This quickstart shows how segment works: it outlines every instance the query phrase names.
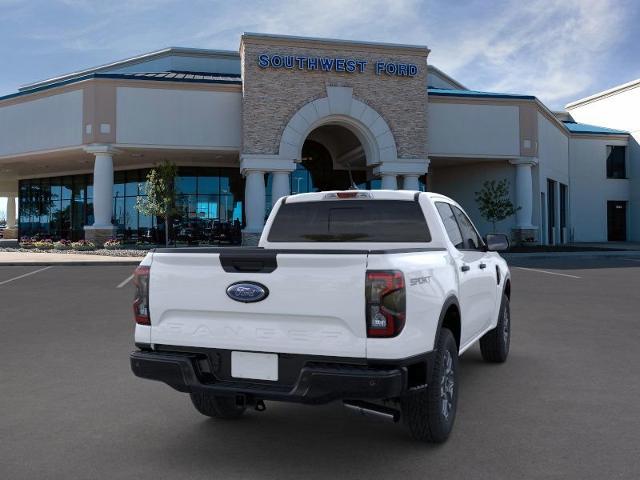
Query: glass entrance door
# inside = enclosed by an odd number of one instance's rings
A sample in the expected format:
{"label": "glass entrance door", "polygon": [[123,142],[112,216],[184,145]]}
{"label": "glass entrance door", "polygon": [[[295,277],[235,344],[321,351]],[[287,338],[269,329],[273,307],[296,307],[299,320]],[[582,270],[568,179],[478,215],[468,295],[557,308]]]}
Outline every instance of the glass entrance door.
{"label": "glass entrance door", "polygon": [[608,201],[607,204],[608,241],[626,241],[627,237],[626,230],[627,208],[627,202],[623,201]]}

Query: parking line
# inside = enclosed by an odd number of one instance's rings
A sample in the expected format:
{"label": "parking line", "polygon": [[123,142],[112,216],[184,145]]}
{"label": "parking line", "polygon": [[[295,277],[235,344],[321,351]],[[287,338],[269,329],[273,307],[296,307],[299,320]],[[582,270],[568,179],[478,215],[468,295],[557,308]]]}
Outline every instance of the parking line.
{"label": "parking line", "polygon": [[48,266],[22,275],[0,282],[0,286],[14,281],[20,279],[30,276],[35,274],[49,269],[53,267],[52,266]]}
{"label": "parking line", "polygon": [[119,284],[115,287],[119,289],[123,287],[133,279],[133,275],[131,275],[128,277]]}
{"label": "parking line", "polygon": [[543,270],[529,268],[521,267],[514,267],[522,270],[531,271],[535,272],[548,274],[553,275],[562,276],[572,278],[579,279],[582,277],[573,275],[554,272]]}

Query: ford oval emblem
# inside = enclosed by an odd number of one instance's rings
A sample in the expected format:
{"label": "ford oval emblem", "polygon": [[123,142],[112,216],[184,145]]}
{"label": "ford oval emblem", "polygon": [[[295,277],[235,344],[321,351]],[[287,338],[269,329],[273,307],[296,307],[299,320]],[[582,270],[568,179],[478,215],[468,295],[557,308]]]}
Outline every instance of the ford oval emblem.
{"label": "ford oval emblem", "polygon": [[269,293],[267,287],[259,283],[255,282],[243,281],[245,282],[237,282],[228,286],[226,292],[229,297],[233,300],[245,303],[249,303],[258,302],[265,299]]}

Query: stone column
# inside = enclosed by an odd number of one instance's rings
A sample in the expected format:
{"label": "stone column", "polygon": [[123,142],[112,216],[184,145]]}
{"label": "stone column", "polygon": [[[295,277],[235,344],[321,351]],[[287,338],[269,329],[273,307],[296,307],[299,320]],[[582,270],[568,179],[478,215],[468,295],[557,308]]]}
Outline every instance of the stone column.
{"label": "stone column", "polygon": [[538,163],[537,157],[522,157],[509,162],[516,167],[515,202],[516,208],[519,208],[516,213],[516,225],[513,232],[514,239],[518,242],[531,242],[535,241],[537,228],[532,222],[533,206],[533,182],[532,167]]}
{"label": "stone column", "polygon": [[13,240],[17,239],[18,235],[18,231],[16,227],[16,207],[15,203],[16,195],[10,195],[7,197],[6,220],[6,227],[3,233],[3,239],[8,240]]}
{"label": "stone column", "polygon": [[420,191],[419,178],[419,174],[404,174],[403,177],[403,189],[405,190]]}
{"label": "stone column", "polygon": [[15,195],[10,195],[7,197],[6,222],[6,229],[14,229],[16,226],[16,204],[15,199],[16,199]]}
{"label": "stone column", "polygon": [[115,232],[115,228],[112,224],[113,210],[113,184],[114,180],[113,159],[113,155],[117,152],[110,145],[92,145],[85,148],[85,151],[95,156],[94,165],[93,198],[94,221],[93,225],[85,226],[85,239],[93,242],[100,246],[109,238],[113,237]]}
{"label": "stone column", "polygon": [[397,182],[397,175],[393,173],[381,173],[382,182],[381,187],[384,190],[397,190],[398,187]]}
{"label": "stone column", "polygon": [[373,174],[381,177],[382,181],[382,189],[393,190],[398,190],[397,176],[403,177],[403,189],[408,190],[419,190],[419,176],[425,174],[428,169],[429,164],[429,160],[421,159],[396,159],[396,160],[384,162],[374,167]]}
{"label": "stone column", "polygon": [[257,245],[261,233],[264,225],[266,198],[264,175],[264,171],[258,170],[247,170],[244,172],[245,178],[245,211],[246,225],[243,234],[242,245]]}
{"label": "stone column", "polygon": [[242,233],[242,245],[257,245],[259,241],[264,225],[266,200],[265,195],[265,172],[273,172],[272,192],[272,202],[276,202],[278,198],[289,194],[289,173],[295,169],[295,164],[293,160],[280,157],[279,155],[242,154],[240,161],[240,170],[245,179],[245,196],[244,207],[246,223],[245,228]]}
{"label": "stone column", "polygon": [[290,195],[290,182],[289,175],[290,175],[288,171],[274,171],[273,173],[271,194],[272,198],[272,205],[274,205],[279,198]]}

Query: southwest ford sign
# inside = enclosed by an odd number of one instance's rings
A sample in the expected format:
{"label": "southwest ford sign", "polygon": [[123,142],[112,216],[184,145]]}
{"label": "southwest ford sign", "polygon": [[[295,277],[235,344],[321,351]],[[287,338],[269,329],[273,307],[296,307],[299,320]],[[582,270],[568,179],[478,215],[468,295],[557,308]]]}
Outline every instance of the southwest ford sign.
{"label": "southwest ford sign", "polygon": [[268,68],[310,71],[339,72],[354,74],[360,74],[365,72],[369,68],[372,68],[376,75],[383,75],[407,77],[412,77],[418,74],[418,67],[414,64],[379,61],[373,62],[373,66],[369,67],[368,61],[356,59],[351,59],[328,57],[314,57],[271,54],[262,54],[258,56],[258,66],[264,69]]}

